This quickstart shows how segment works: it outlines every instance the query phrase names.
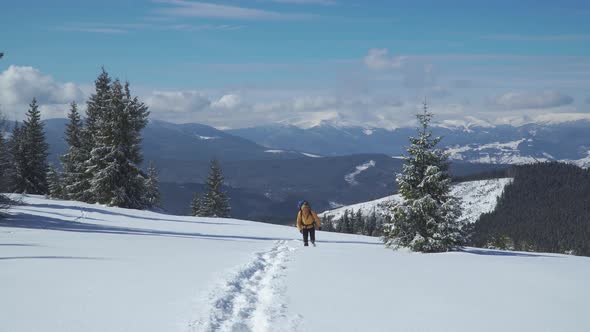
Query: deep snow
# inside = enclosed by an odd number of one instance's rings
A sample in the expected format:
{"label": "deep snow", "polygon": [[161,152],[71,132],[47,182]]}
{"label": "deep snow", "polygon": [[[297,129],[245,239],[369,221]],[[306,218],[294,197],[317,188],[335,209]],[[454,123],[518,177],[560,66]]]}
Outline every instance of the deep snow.
{"label": "deep snow", "polygon": [[493,251],[468,248],[464,251],[438,254],[419,254],[385,249],[378,239],[353,235],[318,232],[318,247],[302,247],[296,228],[238,220],[185,217],[47,199],[31,196],[24,199],[25,205],[13,208],[9,217],[0,221],[0,331],[32,332],[191,331],[587,331],[590,321],[586,314],[589,297],[590,258],[559,255]]}

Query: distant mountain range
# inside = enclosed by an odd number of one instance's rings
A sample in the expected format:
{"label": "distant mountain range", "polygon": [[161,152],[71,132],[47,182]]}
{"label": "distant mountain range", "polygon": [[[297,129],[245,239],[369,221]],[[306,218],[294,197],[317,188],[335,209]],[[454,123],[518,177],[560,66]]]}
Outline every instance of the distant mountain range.
{"label": "distant mountain range", "polygon": [[[590,120],[582,120],[556,124],[529,124],[517,127],[506,125],[491,127],[433,127],[434,135],[443,137],[441,146],[447,148],[452,159],[469,162],[503,164],[518,164],[549,160],[570,161],[584,167],[590,166]],[[343,155],[361,153],[381,153],[395,156],[404,155],[408,137],[415,134],[415,129],[405,128],[390,130],[375,128],[349,127],[340,127],[325,125],[304,129],[292,126],[275,125],[268,126],[230,130],[229,133],[248,139],[269,148],[303,151],[325,156]]]}
{"label": "distant mountain range", "polygon": [[[175,124],[159,121],[151,121],[143,133],[143,150],[146,161],[153,161],[159,170],[164,209],[176,213],[189,213],[189,204],[195,191],[202,191],[211,158],[220,159],[225,178],[226,189],[232,198],[233,215],[237,217],[276,222],[291,222],[294,203],[303,198],[310,200],[318,211],[386,196],[396,191],[394,173],[401,170],[402,160],[383,153],[362,153],[321,157],[309,152],[315,150],[304,146],[299,150],[290,147],[272,148],[263,146],[248,139],[204,125],[194,124]],[[64,131],[66,119],[52,119],[46,121],[46,135],[50,148],[50,160],[59,166],[58,156],[65,152]],[[466,175],[503,168],[503,165],[484,165],[459,162],[452,166],[454,175]],[[333,146],[338,147],[337,141],[333,141]]]}

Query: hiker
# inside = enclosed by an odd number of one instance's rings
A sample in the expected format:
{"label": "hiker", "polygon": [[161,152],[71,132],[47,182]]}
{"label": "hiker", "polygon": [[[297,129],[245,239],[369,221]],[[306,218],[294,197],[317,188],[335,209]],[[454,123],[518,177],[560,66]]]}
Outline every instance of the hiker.
{"label": "hiker", "polygon": [[308,246],[308,237],[310,237],[312,245],[315,246],[315,229],[317,228],[321,231],[321,222],[319,218],[315,212],[311,208],[307,201],[301,201],[300,204],[299,210],[297,218],[297,226],[299,230],[303,235],[304,246]]}

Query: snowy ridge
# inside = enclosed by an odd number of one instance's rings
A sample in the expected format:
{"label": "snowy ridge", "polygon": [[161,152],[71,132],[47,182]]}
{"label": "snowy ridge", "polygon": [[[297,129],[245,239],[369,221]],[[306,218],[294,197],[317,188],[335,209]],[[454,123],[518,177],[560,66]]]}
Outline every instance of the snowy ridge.
{"label": "snowy ridge", "polygon": [[[530,140],[524,139],[523,139],[501,143],[502,142],[497,142],[480,145],[453,146],[446,149],[450,159],[457,160],[467,160],[474,163],[508,164],[520,164],[533,163],[539,161],[546,161],[549,159],[540,158],[536,158],[529,156],[523,156],[519,149],[519,145]],[[473,152],[477,154],[477,157],[473,156]],[[471,153],[472,155],[466,156],[467,153]]]}
{"label": "snowy ridge", "polygon": [[[463,218],[470,222],[475,222],[481,214],[493,211],[496,205],[497,199],[502,193],[506,185],[512,182],[512,178],[495,179],[474,181],[458,183],[452,187],[452,193],[462,199]],[[398,194],[367,202],[360,203],[342,207],[319,214],[320,217],[331,217],[335,219],[341,218],[346,210],[351,211],[355,211],[361,210],[362,214],[368,215],[374,212],[380,215],[384,215],[388,214],[388,206],[396,202],[400,202],[401,197]]]}
{"label": "snowy ridge", "polygon": [[356,176],[365,171],[371,167],[374,167],[377,163],[373,160],[371,160],[367,162],[358,166],[357,166],[355,171],[349,174],[345,175],[345,178],[344,178],[346,182],[353,186],[359,184],[356,180]]}
{"label": "snowy ridge", "polygon": [[587,152],[587,156],[584,158],[583,158],[576,160],[568,160],[565,162],[571,163],[583,168],[590,168],[590,150],[588,151]]}

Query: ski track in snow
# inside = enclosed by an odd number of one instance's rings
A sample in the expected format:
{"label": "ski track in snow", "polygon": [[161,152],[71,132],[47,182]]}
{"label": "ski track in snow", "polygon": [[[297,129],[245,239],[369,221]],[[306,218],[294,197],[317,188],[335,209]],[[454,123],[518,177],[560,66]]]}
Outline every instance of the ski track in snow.
{"label": "ski track in snow", "polygon": [[288,317],[286,304],[283,297],[285,290],[283,279],[290,252],[296,250],[288,245],[286,241],[277,241],[270,250],[257,253],[251,261],[243,266],[226,282],[221,291],[213,294],[210,304],[211,308],[208,316],[189,325],[191,332],[202,331],[230,331],[234,332],[259,331],[294,331],[300,329],[297,323],[302,317]]}

